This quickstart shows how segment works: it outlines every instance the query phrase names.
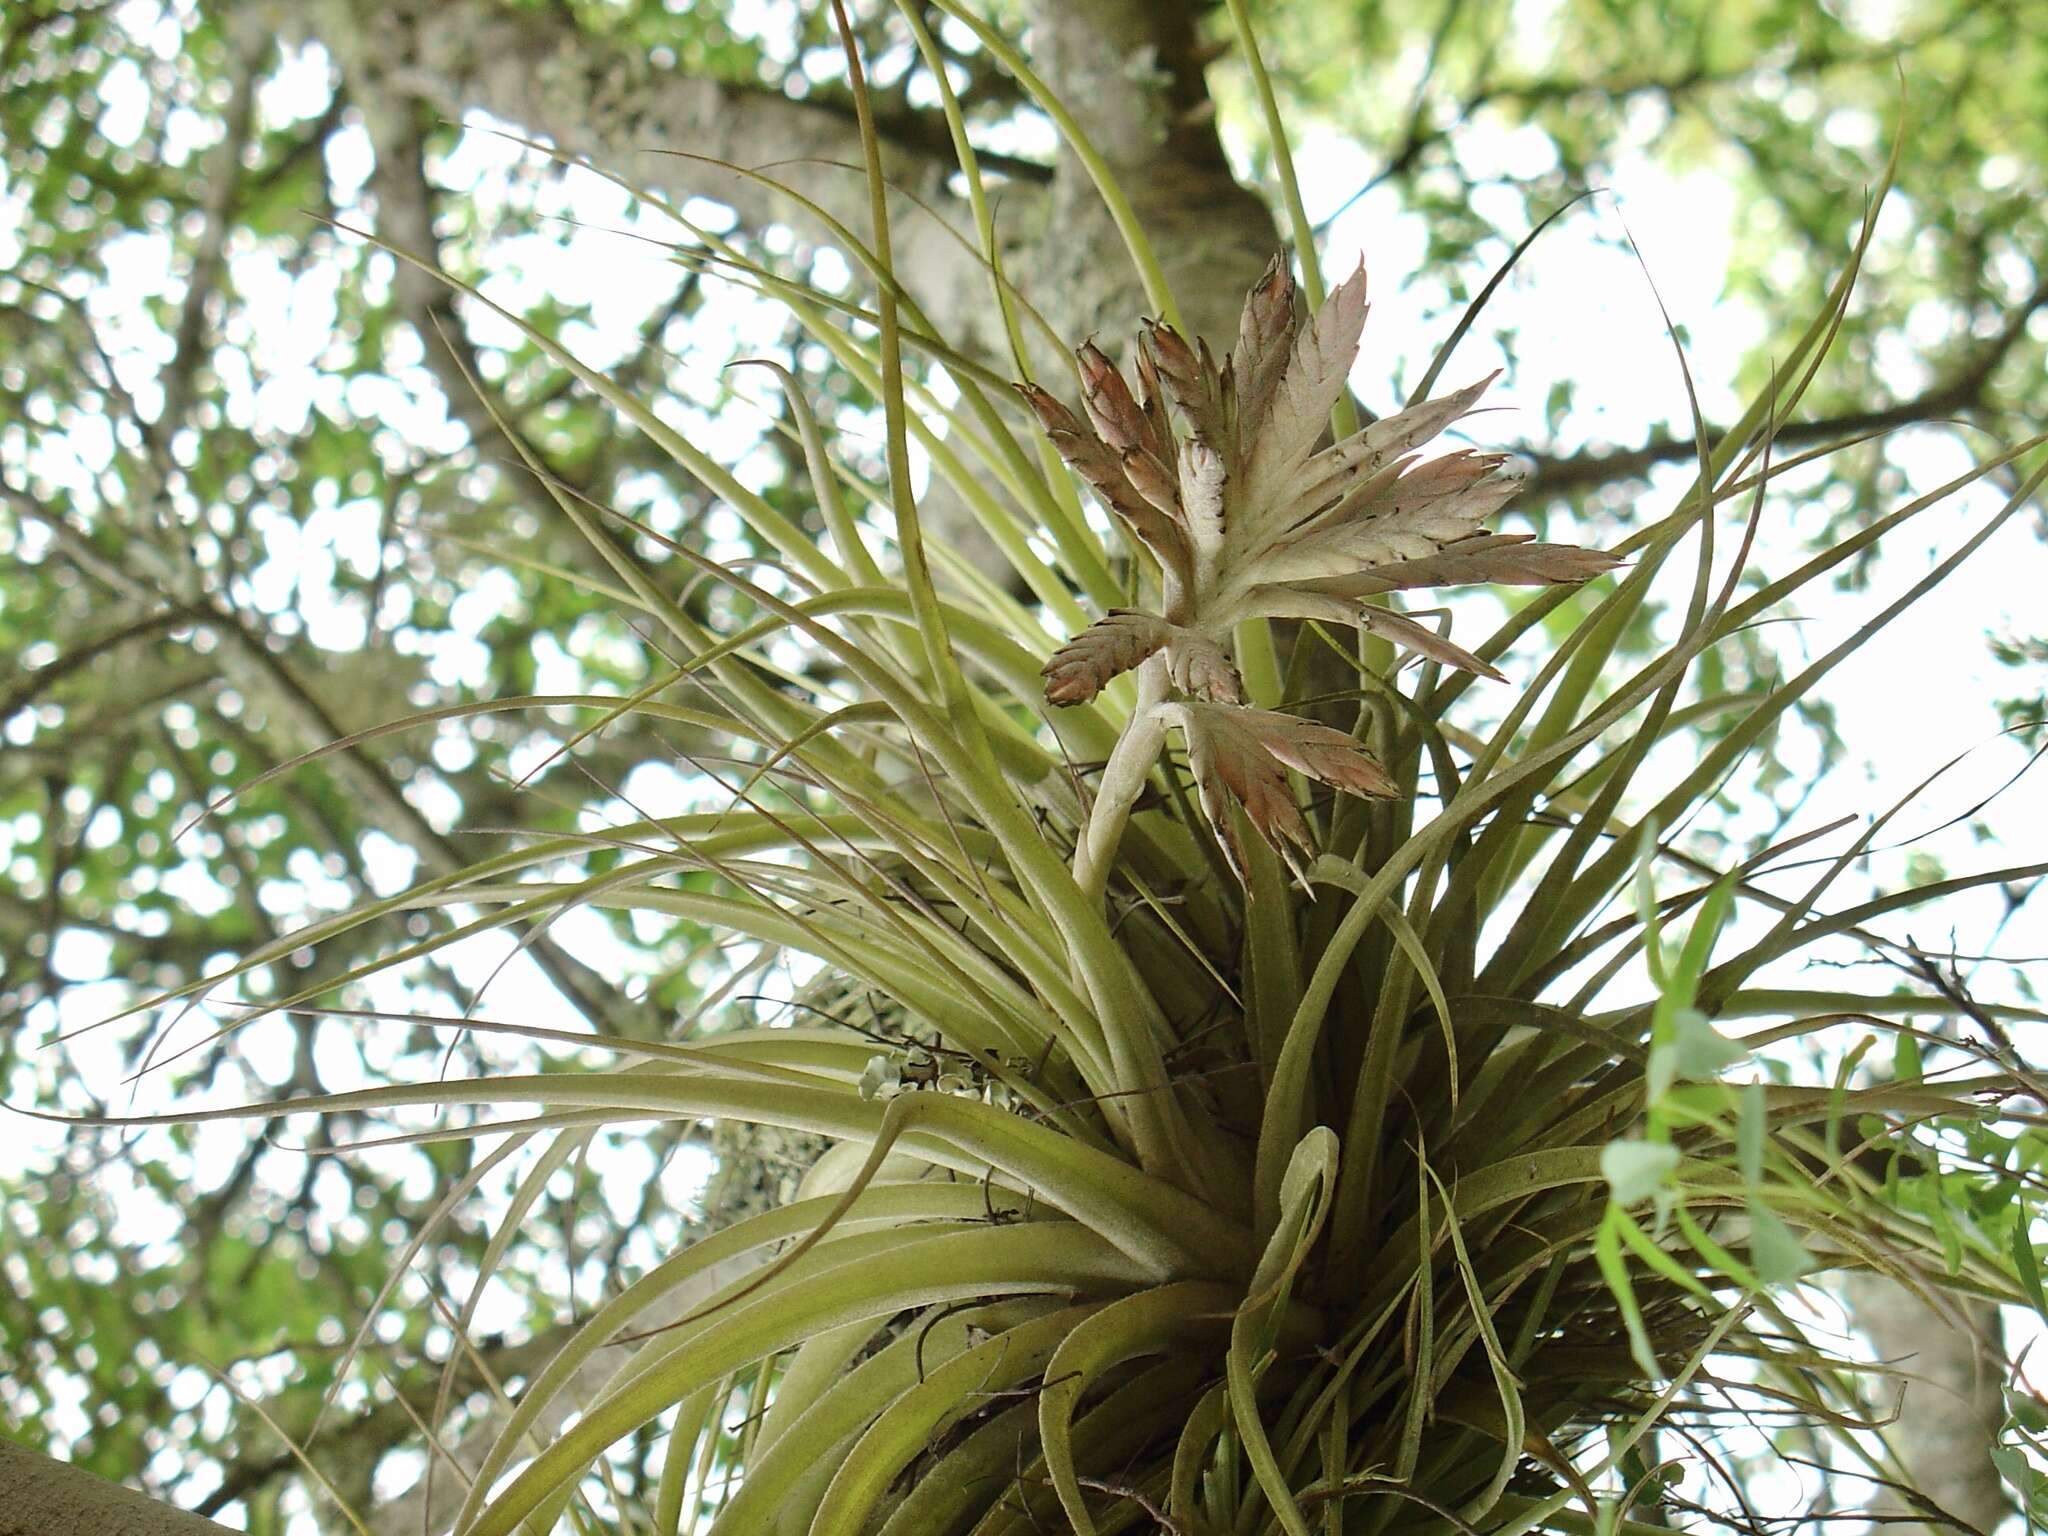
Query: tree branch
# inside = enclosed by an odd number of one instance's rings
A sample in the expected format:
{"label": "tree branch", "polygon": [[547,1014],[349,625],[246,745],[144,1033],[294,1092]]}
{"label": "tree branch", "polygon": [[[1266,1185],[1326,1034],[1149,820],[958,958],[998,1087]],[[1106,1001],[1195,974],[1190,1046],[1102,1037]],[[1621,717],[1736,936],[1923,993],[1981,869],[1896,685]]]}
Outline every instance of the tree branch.
{"label": "tree branch", "polygon": [[[1774,439],[1780,448],[1798,447],[1952,417],[1985,406],[1991,377],[2024,334],[2033,315],[2048,306],[2048,280],[2044,280],[2013,312],[2000,332],[1951,378],[1916,396],[1889,406],[1783,425]],[[1637,448],[1588,450],[1564,456],[1529,455],[1537,464],[1525,494],[1530,497],[1554,496],[1583,491],[1620,480],[1643,477],[1654,466],[1693,458],[1698,448],[1692,436],[1659,435]],[[1718,439],[1723,431],[1709,428],[1709,438]]]}
{"label": "tree branch", "polygon": [[1700,91],[1748,84],[1765,71],[1787,79],[1811,78],[1834,69],[1895,63],[1943,34],[1932,29],[1869,48],[1836,51],[1816,46],[1803,48],[1783,63],[1764,59],[1747,60],[1733,67],[1711,68],[1703,63],[1666,75],[1616,74],[1601,80],[1570,74],[1488,82],[1486,78],[1501,41],[1499,34],[1486,41],[1474,87],[1466,92],[1447,121],[1432,123],[1425,96],[1440,45],[1460,6],[1454,0],[1436,34],[1403,136],[1380,169],[1317,227],[1322,230],[1380,184],[1413,171],[1425,152],[1448,141],[1486,106],[1506,104],[1526,111],[1587,98],[1618,108],[1641,96],[1660,97],[1674,109]]}
{"label": "tree branch", "polygon": [[164,395],[157,425],[166,442],[183,423],[191,407],[196,380],[206,354],[208,311],[226,268],[226,249],[244,177],[244,153],[254,130],[258,60],[251,44],[236,38],[229,67],[232,95],[223,116],[224,136],[212,153],[209,177],[205,180],[204,222],[187,280],[176,331],[172,359],[161,376]]}
{"label": "tree branch", "polygon": [[[224,677],[250,695],[262,699],[292,732],[301,752],[327,747],[349,735],[326,706],[271,648],[263,634],[224,596],[209,591],[209,573],[195,563],[183,526],[174,520],[151,517],[179,473],[167,455],[167,436],[178,424],[165,411],[154,424],[145,421],[118,380],[90,322],[67,302],[108,376],[102,384],[142,437],[145,448],[136,468],[122,549],[111,559],[60,513],[0,482],[0,494],[50,529],[79,568],[142,607],[167,598],[220,637],[219,669]],[[468,862],[405,797],[382,765],[359,745],[349,745],[329,757],[333,770],[349,787],[368,822],[417,852],[424,868],[435,875],[459,870]],[[632,1003],[542,931],[529,950],[551,983],[587,1018],[604,1021],[616,1033],[645,1036],[653,1021],[648,1007]]]}
{"label": "tree branch", "polygon": [[[294,736],[314,747],[341,741],[350,734],[317,696],[232,613],[218,613],[206,621],[221,638],[221,669],[230,680],[264,699],[289,725]],[[350,744],[326,759],[348,786],[365,819],[417,853],[424,871],[437,876],[458,871],[469,862],[408,800],[383,767],[360,746]],[[585,1017],[619,1034],[649,1038],[649,1009],[629,1001],[617,988],[542,932],[533,940],[528,952],[550,981]]]}
{"label": "tree branch", "polygon": [[[793,200],[716,162],[760,169],[804,195],[851,229],[866,228],[866,189],[854,165],[862,156],[851,112],[830,101],[797,100],[761,86],[734,84],[657,66],[640,50],[579,28],[564,7],[512,8],[492,0],[401,0],[379,7],[377,27],[365,28],[353,0],[316,0],[302,9],[309,30],[335,58],[358,104],[415,102],[458,122],[480,111],[679,200],[696,195],[725,204],[750,228],[791,223],[813,238],[824,232]],[[972,243],[954,237],[966,224],[963,207],[947,188],[953,160],[943,121],[898,117],[886,124],[885,173],[949,222],[950,229],[920,215],[902,220],[893,238],[898,280],[948,319],[971,325],[984,351],[996,356],[1000,327],[952,298],[986,289]],[[1019,181],[1004,196],[1011,215],[1043,198],[1039,186]],[[991,168],[1022,172],[1022,161]]]}
{"label": "tree branch", "polygon": [[0,1536],[227,1536],[228,1529],[200,1516],[157,1501],[70,1464],[40,1454],[0,1436]]}
{"label": "tree branch", "polygon": [[134,639],[153,635],[182,623],[191,622],[196,615],[182,606],[172,606],[132,619],[79,644],[44,665],[20,675],[20,681],[0,695],[0,723],[28,705],[67,676],[86,667],[101,656]]}
{"label": "tree branch", "polygon": [[[382,1402],[328,1433],[308,1450],[317,1463],[326,1460],[330,1447],[345,1447],[344,1455],[351,1462],[367,1459],[373,1467],[384,1454],[415,1437],[418,1419],[431,1413],[436,1389],[424,1388],[406,1396],[411,1412],[395,1400]],[[453,1392],[459,1400],[488,1387],[478,1359],[497,1382],[533,1376],[575,1334],[574,1325],[562,1325],[515,1344],[489,1341],[459,1352]],[[288,1450],[271,1457],[239,1462],[227,1468],[221,1485],[196,1507],[200,1513],[210,1516],[247,1497],[279,1478],[297,1474],[303,1469],[297,1456]]]}
{"label": "tree branch", "polygon": [[[1881,1362],[1905,1372],[1897,1420],[1884,1438],[1896,1452],[1911,1490],[1977,1531],[1993,1531],[2012,1507],[2000,1474],[1990,1459],[2005,1413],[2003,1389],[2006,1375],[1998,1310],[1993,1304],[1957,1297],[1953,1316],[1940,1315],[1902,1284],[1874,1273],[1852,1275],[1847,1290],[1855,1322],[1869,1337]],[[1888,1491],[1873,1502],[1872,1513],[1891,1517],[1895,1527],[1916,1516],[1926,1521],[1901,1530],[1899,1536],[1931,1536],[1958,1528],[1948,1521],[1928,1518],[1925,1505]]]}

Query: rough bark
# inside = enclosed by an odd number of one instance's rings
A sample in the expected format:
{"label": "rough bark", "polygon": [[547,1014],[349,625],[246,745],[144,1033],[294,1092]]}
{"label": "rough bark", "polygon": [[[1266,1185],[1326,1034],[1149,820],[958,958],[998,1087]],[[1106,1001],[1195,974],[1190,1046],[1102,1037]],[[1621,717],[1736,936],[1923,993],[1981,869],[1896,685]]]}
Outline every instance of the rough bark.
{"label": "rough bark", "polygon": [[101,1478],[75,1466],[42,1455],[10,1440],[0,1437],[0,1536],[222,1536],[229,1528]]}
{"label": "rough bark", "polygon": [[[1235,340],[1239,306],[1279,243],[1272,213],[1260,196],[1236,182],[1217,138],[1193,7],[1154,0],[1039,0],[1031,40],[1034,65],[1077,118],[1122,185],[1154,247],[1190,330],[1224,349]],[[1038,240],[1016,252],[1012,268],[1070,342],[1100,331],[1121,343],[1146,307],[1118,235],[1090,179],[1070,149],[1064,149],[1045,207],[1047,221]]]}

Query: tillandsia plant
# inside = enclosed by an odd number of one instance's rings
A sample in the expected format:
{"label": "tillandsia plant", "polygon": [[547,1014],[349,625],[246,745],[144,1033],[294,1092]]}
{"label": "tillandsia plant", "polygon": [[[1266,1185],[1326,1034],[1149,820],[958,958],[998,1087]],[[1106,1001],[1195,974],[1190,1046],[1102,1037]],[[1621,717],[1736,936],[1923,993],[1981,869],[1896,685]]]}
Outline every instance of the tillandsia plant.
{"label": "tillandsia plant", "polygon": [[[1897,910],[2024,873],[2002,869],[1828,908],[1828,888],[1888,824],[1878,817],[1789,893],[1776,865],[1824,827],[1716,868],[1670,835],[1840,662],[1947,576],[2043,483],[2025,442],[1778,575],[1750,571],[1751,535],[1780,472],[1771,445],[1821,365],[1875,222],[1873,210],[1828,302],[1732,431],[1701,444],[1694,486],[1606,555],[1483,530],[1517,482],[1492,454],[1413,455],[1476,402],[1480,383],[1357,428],[1343,390],[1365,317],[1362,274],[1323,294],[1311,242],[1257,285],[1227,363],[1162,322],[1139,340],[1135,391],[1092,345],[1077,354],[1081,416],[1026,379],[1035,423],[1115,517],[1105,533],[998,376],[945,345],[896,278],[879,150],[849,47],[870,161],[873,231],[838,231],[873,300],[807,290],[684,216],[678,251],[776,299],[886,410],[887,481],[864,479],[796,390],[789,401],[822,543],[611,379],[472,288],[747,522],[763,560],[734,569],[536,471],[537,484],[592,540],[671,661],[631,695],[525,699],[586,712],[576,746],[628,714],[730,740],[726,809],[540,838],[290,936],[298,948],[400,909],[454,916],[374,969],[417,964],[482,931],[535,929],[583,906],[695,921],[810,963],[794,1016],[737,1008],[657,1041],[465,1018],[414,1022],[550,1037],[599,1064],[292,1099],[294,1113],[444,1107],[449,1121],[400,1139],[508,1138],[450,1189],[437,1222],[494,1167],[531,1156],[476,1294],[549,1179],[599,1130],[654,1118],[780,1126],[834,1141],[788,1204],[729,1226],[631,1276],[519,1392],[502,1437],[466,1478],[463,1536],[553,1529],[878,1536],[1572,1531],[1650,1536],[1630,1511],[1665,1488],[1650,1437],[1745,1392],[1867,1456],[1858,1369],[1803,1338],[1790,1291],[1841,1269],[2006,1300],[2040,1295],[2025,1206],[1987,1141],[2000,1104],[2037,1091],[2020,1061],[1989,1046],[1983,1072],[1943,1082],[1859,1077],[1853,1049],[1831,1081],[1732,1083],[1751,1035],[1777,1042],[1958,1013],[1943,993],[1789,989],[1758,973],[1821,942],[1890,943],[1873,925]],[[1696,691],[1701,660],[1949,494],[2019,465],[2006,506],[1865,626],[1797,672],[1729,698]],[[1413,588],[1493,582],[1541,586],[1469,649],[1392,605]],[[921,522],[912,440],[1010,565],[1014,586],[955,558]],[[1356,729],[1311,720],[1280,668],[1274,621],[1296,624],[1295,652],[1346,657]],[[994,288],[1027,375],[1027,297],[1005,284],[968,134],[949,99]],[[624,1512],[605,1489],[616,1448],[653,1438],[665,1448],[652,1506]],[[1172,310],[1144,231],[1109,179],[1102,185],[1160,313]],[[1622,649],[1633,620],[1674,589],[1677,632],[1647,660]],[[677,599],[694,580],[722,583],[740,617],[720,636]],[[1470,709],[1467,690],[1542,639],[1497,714]],[[995,28],[941,0],[1033,94],[1043,89]],[[266,1005],[315,1008],[372,968]],[[1916,1207],[1887,1196],[1904,1160],[1931,1194]],[[1087,164],[1100,163],[1055,101],[1040,100]],[[227,986],[271,957],[260,953],[181,995]],[[1287,771],[1344,792],[1321,813]],[[275,1116],[267,1102],[160,1119]]]}
{"label": "tillandsia plant", "polygon": [[1368,310],[1363,263],[1302,327],[1296,281],[1278,256],[1246,299],[1236,350],[1218,366],[1205,340],[1190,346],[1169,323],[1154,321],[1138,342],[1136,394],[1092,341],[1076,353],[1089,427],[1042,386],[1018,386],[1061,455],[1158,562],[1161,612],[1118,609],[1072,639],[1045,667],[1047,700],[1062,707],[1088,702],[1117,674],[1139,668],[1140,700],[1113,755],[1077,850],[1076,877],[1095,890],[1171,724],[1182,731],[1204,812],[1241,880],[1248,871],[1229,806],[1240,804],[1253,828],[1306,881],[1300,855],[1313,852],[1307,825],[1283,774],[1286,768],[1353,794],[1395,796],[1398,786],[1353,736],[1293,715],[1249,706],[1227,649],[1238,626],[1265,618],[1319,620],[1354,627],[1456,668],[1502,681],[1498,669],[1412,619],[1368,600],[1392,591],[1483,582],[1543,584],[1586,580],[1616,563],[1601,554],[1480,531],[1520,486],[1505,457],[1464,450],[1422,463],[1411,453],[1468,412],[1491,380],[1410,407],[1315,451],[1348,382]]}

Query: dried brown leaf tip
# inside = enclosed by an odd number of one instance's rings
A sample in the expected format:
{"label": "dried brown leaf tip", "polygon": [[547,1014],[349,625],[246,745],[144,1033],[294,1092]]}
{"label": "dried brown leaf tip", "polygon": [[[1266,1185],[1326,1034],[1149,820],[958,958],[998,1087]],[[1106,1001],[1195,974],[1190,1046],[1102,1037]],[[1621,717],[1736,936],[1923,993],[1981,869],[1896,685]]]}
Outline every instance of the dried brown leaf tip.
{"label": "dried brown leaf tip", "polygon": [[1090,702],[1112,678],[1132,669],[1157,652],[1165,651],[1168,675],[1175,687],[1188,695],[1233,704],[1242,698],[1240,678],[1222,647],[1209,638],[1138,610],[1115,610],[1067,642],[1042,669],[1048,701],[1058,707]]}
{"label": "dried brown leaf tip", "polygon": [[1350,765],[1372,760],[1342,734],[1299,722],[1310,735],[1292,736],[1261,710],[1225,720],[1242,694],[1227,649],[1234,626],[1251,617],[1300,618],[1357,626],[1440,663],[1497,679],[1495,668],[1429,627],[1365,600],[1390,591],[1481,583],[1579,583],[1620,563],[1599,552],[1484,531],[1521,485],[1504,456],[1462,449],[1430,459],[1417,451],[1472,409],[1492,378],[1407,408],[1321,450],[1316,447],[1354,363],[1368,310],[1364,266],[1334,288],[1313,316],[1302,315],[1296,283],[1278,256],[1247,296],[1234,352],[1220,361],[1164,324],[1150,321],[1137,339],[1135,391],[1093,341],[1076,353],[1086,419],[1035,385],[1019,386],[1058,453],[1161,567],[1160,612],[1118,611],[1075,638],[1045,668],[1048,700],[1061,706],[1088,702],[1116,675],[1151,663],[1190,704],[1164,704],[1184,733],[1206,812],[1241,868],[1226,805],[1235,799],[1264,840],[1286,855],[1306,848],[1306,827],[1287,790],[1283,764],[1355,794],[1392,793],[1391,785]]}
{"label": "dried brown leaf tip", "polygon": [[1361,796],[1392,797],[1399,792],[1378,762],[1348,734],[1296,716],[1242,705],[1178,702],[1160,706],[1164,715],[1184,732],[1191,770],[1204,812],[1241,880],[1247,878],[1246,860],[1229,808],[1240,805],[1251,828],[1284,858],[1299,879],[1306,880],[1307,856],[1314,852],[1307,824],[1285,775],[1288,768],[1347,792]]}
{"label": "dried brown leaf tip", "polygon": [[1044,668],[1047,701],[1059,707],[1091,701],[1112,678],[1134,667],[1165,646],[1175,628],[1156,616],[1129,610],[1112,610],[1108,616],[1087,628],[1056,652]]}

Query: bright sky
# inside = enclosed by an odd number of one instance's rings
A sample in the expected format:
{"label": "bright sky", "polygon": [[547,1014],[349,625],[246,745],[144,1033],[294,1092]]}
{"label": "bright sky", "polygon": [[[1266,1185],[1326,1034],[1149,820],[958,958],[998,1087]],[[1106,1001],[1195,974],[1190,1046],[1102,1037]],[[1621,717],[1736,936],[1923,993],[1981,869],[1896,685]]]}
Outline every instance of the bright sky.
{"label": "bright sky", "polygon": [[[1638,155],[1617,168],[1612,195],[1577,209],[1535,245],[1444,377],[1452,387],[1498,366],[1494,327],[1517,332],[1517,363],[1490,400],[1507,411],[1467,423],[1479,442],[1536,435],[1552,384],[1576,386],[1575,439],[1627,444],[1687,417],[1684,387],[1643,269],[1610,241],[1625,218],[1673,318],[1690,332],[1690,363],[1708,419],[1731,420],[1743,405],[1724,384],[1760,336],[1760,317],[1721,296],[1735,210],[1727,181],[1708,170],[1677,180]],[[2048,558],[2035,526],[2017,518],[1951,583],[1830,679],[1824,689],[1852,751],[1815,793],[1792,830],[1882,810],[1958,753],[1969,755],[1895,825],[1894,843],[1966,811],[2012,775],[2026,759],[2014,742],[1995,740],[1994,699],[2014,682],[1987,654],[1987,631],[2038,629]],[[384,420],[397,440],[444,449],[458,439],[423,368],[400,369],[390,381],[343,379],[329,361],[337,272],[323,263],[294,272],[279,250],[242,244],[231,252],[234,282],[248,304],[223,347],[230,419],[288,437],[316,410],[337,405]],[[589,226],[564,243],[547,234],[501,239],[489,254],[487,292],[515,309],[546,296],[595,307],[573,338],[583,357],[601,365],[631,348],[643,320],[672,294],[677,270],[649,246],[604,231],[670,235],[673,227],[594,175],[539,186],[539,206]],[[1368,406],[1390,409],[1436,345],[1442,283],[1418,274],[1426,232],[1382,187],[1338,217],[1324,245],[1326,270],[1344,270],[1363,252],[1373,276],[1373,309],[1355,385]],[[271,562],[250,577],[258,604],[281,605],[296,586],[300,615],[315,643],[343,652],[361,644],[366,618],[319,576],[376,560],[374,508],[340,502],[299,530],[270,523]],[[2000,504],[1995,492],[1960,495],[1891,542],[1866,593],[1815,592],[1797,604],[1802,623],[1776,632],[1788,658],[1817,656],[1968,535]],[[128,384],[151,409],[165,340],[142,312],[145,298],[178,291],[165,237],[145,231],[109,248],[114,281],[86,296]],[[679,388],[703,402],[718,399],[722,363],[776,345],[783,317],[713,280],[714,301],[688,323]],[[534,183],[532,156],[477,131],[440,168],[443,181],[476,200],[483,215],[524,199]],[[2000,855],[1957,826],[1914,845],[1955,872],[2040,856],[2018,841],[2048,822],[2044,784],[2023,779],[1993,817],[2014,838]],[[1312,218],[1337,207],[1378,168],[1372,156],[1345,142],[1311,137],[1296,147]],[[437,679],[474,682],[481,674],[481,631],[511,589],[483,583],[457,607],[458,633],[431,658]],[[528,962],[515,958],[486,995],[485,1016],[579,1028]],[[263,89],[258,110],[272,126],[318,114],[328,91],[325,60],[307,49]],[[1770,509],[1755,563],[1775,575],[1796,561],[1826,509],[1801,502],[1790,484]],[[1524,177],[1548,169],[1542,135],[1490,128],[1466,139],[1467,155],[1489,172]],[[331,141],[327,169],[341,216],[362,213],[371,156],[366,134],[351,125]],[[2001,915],[1995,892],[1946,905],[1943,930],[1911,929],[1923,943],[1982,949]],[[27,1021],[42,1038],[104,1017],[119,993],[109,984],[80,986]],[[148,86],[130,71],[109,75],[100,130],[118,144],[142,132]],[[625,785],[633,801],[658,813],[701,802],[706,788],[650,763]],[[1963,451],[1943,433],[1916,432],[1899,452],[1922,488],[1965,469]],[[745,456],[759,422],[700,413],[686,422],[702,446]],[[307,917],[347,902],[346,888],[309,862],[299,888],[275,896]],[[170,1241],[178,1213],[138,1194],[123,1201],[126,1240]],[[76,464],[40,463],[37,471],[71,482],[104,463],[112,442],[89,422],[69,442]],[[283,1082],[292,1038],[284,1022],[244,1032],[257,1073]],[[75,1068],[103,1092],[122,1075],[110,1031],[74,1043]],[[1997,947],[2006,954],[2048,954],[2048,918],[2039,902],[2006,927]],[[598,1170],[615,1209],[630,1211],[651,1168],[623,1154]],[[104,953],[88,934],[58,936],[58,972],[83,979],[103,975]],[[625,963],[594,922],[567,919],[555,936],[615,969]],[[463,981],[480,984],[506,956],[506,941],[478,940],[454,958]],[[663,1174],[675,1208],[686,1209],[706,1171],[701,1160],[679,1160]],[[19,189],[0,189],[0,270],[18,256]],[[333,1035],[326,1080],[337,1089],[363,1082],[357,1050]],[[398,888],[411,872],[400,850],[382,843],[369,849],[382,886]],[[140,36],[164,37],[155,0],[127,0],[119,14]],[[1643,519],[1666,512],[1688,477],[1672,469],[1640,501]],[[191,114],[173,113],[171,135],[186,153],[203,153],[210,129]],[[570,685],[577,663],[559,648],[542,655],[542,690]],[[191,863],[180,893],[202,910],[225,899]],[[242,1132],[221,1126],[201,1136],[201,1159],[232,1157]],[[263,1093],[264,1083],[225,1073],[213,1096],[224,1103]],[[1873,860],[1870,877],[1892,887],[1903,881],[1904,851]],[[501,324],[478,315],[472,333],[483,344],[512,340]],[[198,1378],[191,1395],[215,1415],[228,1406]],[[1903,395],[1926,382],[1901,368],[1887,381]],[[75,1406],[56,1419],[67,1434],[86,1427]],[[1461,606],[1473,627],[1485,621],[1484,599]],[[402,1008],[406,989],[385,983],[380,1000]],[[0,827],[0,869],[19,851]],[[477,1326],[488,1331],[508,1319],[487,1307]],[[709,530],[715,539],[736,538],[737,522]],[[1846,121],[1830,132],[1877,131]],[[1512,221],[1518,208],[1479,209]],[[371,1036],[371,1068],[385,1053]]]}

